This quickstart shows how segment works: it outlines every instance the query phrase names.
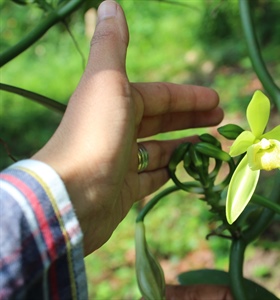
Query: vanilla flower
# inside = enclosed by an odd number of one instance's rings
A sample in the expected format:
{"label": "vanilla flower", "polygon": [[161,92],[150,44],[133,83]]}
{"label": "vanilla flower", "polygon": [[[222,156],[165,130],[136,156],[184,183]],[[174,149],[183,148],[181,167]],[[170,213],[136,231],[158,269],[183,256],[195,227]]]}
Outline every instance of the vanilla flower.
{"label": "vanilla flower", "polygon": [[243,131],[236,139],[231,147],[229,154],[233,157],[247,152],[244,157],[238,165],[231,179],[228,190],[226,204],[226,216],[229,223],[233,223],[243,211],[250,200],[255,190],[261,169],[269,171],[273,169],[280,168],[280,125],[277,126],[269,132],[265,133],[264,132],[268,122],[270,113],[270,100],[260,91],[256,91],[247,108],[246,114],[248,123],[250,127],[251,131]]}

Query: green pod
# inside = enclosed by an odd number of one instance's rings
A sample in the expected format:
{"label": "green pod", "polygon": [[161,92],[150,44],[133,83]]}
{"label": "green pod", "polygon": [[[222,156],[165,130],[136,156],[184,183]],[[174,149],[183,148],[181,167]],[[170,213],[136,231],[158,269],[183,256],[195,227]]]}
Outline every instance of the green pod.
{"label": "green pod", "polygon": [[211,144],[221,149],[221,145],[220,141],[213,136],[207,133],[200,135],[199,137],[202,142],[210,143]]}
{"label": "green pod", "polygon": [[208,186],[209,181],[208,178],[208,164],[204,165],[204,161],[206,161],[202,158],[206,156],[197,151],[196,150],[195,146],[193,146],[190,151],[190,156],[192,160],[193,166],[194,164],[195,169],[199,175],[199,178],[201,182],[204,187]]}
{"label": "green pod", "polygon": [[184,156],[183,159],[183,165],[185,169],[189,167],[191,165],[192,161],[190,153],[190,151],[187,151]]}
{"label": "green pod", "polygon": [[195,169],[193,165],[189,165],[189,166],[185,168],[186,172],[192,177],[196,180],[199,181],[200,181],[200,177],[198,172]]}
{"label": "green pod", "polygon": [[146,300],[154,300],[156,299],[161,300],[165,300],[165,284],[164,275],[162,269],[157,261],[148,250],[146,241],[145,236],[145,228],[143,222],[137,222],[136,225],[135,239],[136,251],[136,272],[138,285],[142,295]]}
{"label": "green pod", "polygon": [[190,142],[186,142],[181,144],[175,149],[169,162],[168,167],[170,172],[175,172],[177,165],[182,161],[184,156],[191,144]]}
{"label": "green pod", "polygon": [[217,159],[215,159],[215,164],[214,168],[209,175],[210,178],[216,178],[216,176],[217,176],[219,172],[223,162],[221,160]]}
{"label": "green pod", "polygon": [[245,130],[240,127],[240,126],[233,124],[227,124],[227,125],[220,127],[217,129],[220,134],[226,138],[230,140],[234,140]]}
{"label": "green pod", "polygon": [[205,155],[202,155],[202,159],[205,172],[208,173],[208,170],[210,163],[209,157]]}
{"label": "green pod", "polygon": [[192,162],[196,168],[202,168],[203,166],[203,162],[201,153],[197,152],[195,149],[195,147],[191,147],[190,151],[190,155]]}
{"label": "green pod", "polygon": [[226,152],[222,150],[211,144],[205,142],[201,142],[194,145],[197,151],[207,156],[227,162],[231,160],[231,156]]}
{"label": "green pod", "polygon": [[187,173],[196,180],[199,180],[199,175],[197,171],[193,162],[191,154],[191,150],[193,147],[192,145],[189,150],[185,153],[183,161],[184,168]]}

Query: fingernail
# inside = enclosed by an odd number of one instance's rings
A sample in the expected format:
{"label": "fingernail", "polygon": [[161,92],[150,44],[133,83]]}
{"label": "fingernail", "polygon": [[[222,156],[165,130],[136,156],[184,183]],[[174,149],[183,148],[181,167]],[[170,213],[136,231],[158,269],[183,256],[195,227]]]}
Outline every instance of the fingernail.
{"label": "fingernail", "polygon": [[117,8],[117,4],[113,1],[107,0],[103,2],[102,2],[99,7],[98,10],[98,18],[99,20],[103,20],[108,18],[116,16]]}

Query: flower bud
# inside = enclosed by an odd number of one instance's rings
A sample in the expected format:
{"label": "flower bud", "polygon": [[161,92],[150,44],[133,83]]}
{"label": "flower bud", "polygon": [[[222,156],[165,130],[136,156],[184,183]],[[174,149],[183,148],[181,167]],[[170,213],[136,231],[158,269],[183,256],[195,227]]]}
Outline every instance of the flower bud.
{"label": "flower bud", "polygon": [[220,134],[226,138],[230,140],[234,140],[235,139],[244,131],[240,126],[233,124],[229,124],[222,126],[217,129]]}
{"label": "flower bud", "polygon": [[165,299],[165,282],[163,272],[159,264],[148,250],[146,241],[145,236],[145,228],[143,222],[137,222],[136,225],[135,241],[136,245],[136,272],[138,285],[141,292],[145,300],[160,300]]}
{"label": "flower bud", "polygon": [[272,170],[273,169],[280,168],[280,142],[276,140],[272,139],[266,140],[268,139],[263,138],[261,141],[249,147],[247,151],[248,155],[248,162],[249,166],[253,171],[262,169],[268,171]]}

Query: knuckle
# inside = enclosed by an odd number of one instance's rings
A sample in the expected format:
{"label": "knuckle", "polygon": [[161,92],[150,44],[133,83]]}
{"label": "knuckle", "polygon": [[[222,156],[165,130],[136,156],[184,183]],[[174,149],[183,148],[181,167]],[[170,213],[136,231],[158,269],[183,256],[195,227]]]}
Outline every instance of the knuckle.
{"label": "knuckle", "polygon": [[117,33],[112,30],[96,30],[91,41],[91,47],[92,47],[97,44],[106,40],[116,40],[117,38]]}

